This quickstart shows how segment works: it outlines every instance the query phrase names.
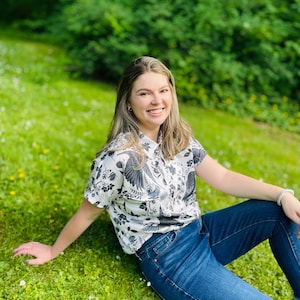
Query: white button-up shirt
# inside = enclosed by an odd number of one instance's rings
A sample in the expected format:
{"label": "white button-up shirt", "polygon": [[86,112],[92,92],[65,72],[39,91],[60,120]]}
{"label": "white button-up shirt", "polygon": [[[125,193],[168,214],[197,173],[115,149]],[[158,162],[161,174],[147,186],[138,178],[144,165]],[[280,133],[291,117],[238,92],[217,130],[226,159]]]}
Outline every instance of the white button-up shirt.
{"label": "white button-up shirt", "polygon": [[[176,155],[173,160],[165,160],[162,155],[160,142],[157,143],[140,133],[140,141],[145,153],[145,162],[141,167],[138,151],[134,147],[118,150],[127,143],[126,134],[120,134],[93,162],[88,182],[83,195],[91,204],[107,209],[115,229],[116,234],[124,251],[129,254],[133,254],[155,233],[163,233],[183,227],[199,217],[200,211],[196,198],[195,177],[195,167],[204,159],[206,152],[197,140],[191,138],[188,148]],[[117,151],[109,152],[113,149]]]}

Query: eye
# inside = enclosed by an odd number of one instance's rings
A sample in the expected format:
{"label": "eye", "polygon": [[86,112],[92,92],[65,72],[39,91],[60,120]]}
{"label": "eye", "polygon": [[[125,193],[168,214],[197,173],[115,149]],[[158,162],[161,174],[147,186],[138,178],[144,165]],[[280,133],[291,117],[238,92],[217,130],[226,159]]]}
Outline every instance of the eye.
{"label": "eye", "polygon": [[169,92],[169,89],[167,88],[165,88],[161,90],[161,93],[165,93]]}
{"label": "eye", "polygon": [[143,91],[139,93],[139,96],[147,96],[149,93],[150,92],[144,91]]}

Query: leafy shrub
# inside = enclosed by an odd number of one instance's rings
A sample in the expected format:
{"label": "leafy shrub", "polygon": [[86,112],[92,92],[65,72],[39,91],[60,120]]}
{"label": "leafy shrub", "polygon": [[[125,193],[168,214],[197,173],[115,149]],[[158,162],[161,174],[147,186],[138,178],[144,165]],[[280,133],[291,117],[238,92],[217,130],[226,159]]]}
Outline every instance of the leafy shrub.
{"label": "leafy shrub", "polygon": [[67,49],[73,62],[69,69],[79,76],[96,77],[114,82],[118,80],[124,67],[133,59],[144,54],[156,56],[170,66],[176,78],[178,92],[181,100],[195,102],[205,107],[214,107],[242,115],[250,115],[257,120],[272,123],[293,131],[300,132],[300,114],[299,110],[300,88],[300,49],[299,22],[300,4],[298,0],[285,1],[281,0],[263,0],[259,1],[233,0],[222,1],[216,0],[189,1],[181,0],[148,0],[141,2],[137,0],[112,0],[108,2],[104,0],[60,0],[60,9],[51,22],[50,30]]}

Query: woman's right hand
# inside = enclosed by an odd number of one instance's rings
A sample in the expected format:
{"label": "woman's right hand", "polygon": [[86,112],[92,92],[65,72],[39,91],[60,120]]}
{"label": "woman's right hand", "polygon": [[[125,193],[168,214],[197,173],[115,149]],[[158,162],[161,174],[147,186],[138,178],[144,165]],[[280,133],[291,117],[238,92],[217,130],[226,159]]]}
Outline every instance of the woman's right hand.
{"label": "woman's right hand", "polygon": [[52,254],[52,247],[48,245],[39,243],[37,242],[29,242],[21,245],[15,249],[13,251],[14,256],[25,255],[29,255],[34,257],[35,258],[26,260],[26,263],[30,265],[40,265],[45,263],[48,262],[54,258]]}

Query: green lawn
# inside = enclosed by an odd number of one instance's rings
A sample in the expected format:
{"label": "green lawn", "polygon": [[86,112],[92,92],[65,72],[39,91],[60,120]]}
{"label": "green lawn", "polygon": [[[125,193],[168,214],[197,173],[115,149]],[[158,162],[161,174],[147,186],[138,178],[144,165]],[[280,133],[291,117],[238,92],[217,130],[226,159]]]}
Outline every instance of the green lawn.
{"label": "green lawn", "polygon": [[[42,266],[32,267],[24,264],[24,257],[12,258],[12,249],[23,242],[33,240],[52,244],[60,230],[80,205],[91,162],[97,151],[105,141],[114,108],[115,88],[107,84],[70,79],[64,71],[65,56],[61,50],[49,45],[0,37],[0,234],[0,299],[158,299],[141,278],[135,259],[122,253],[107,215],[103,214],[65,253],[52,262]],[[300,136],[216,111],[208,111],[195,107],[181,104],[182,117],[192,124],[195,134],[211,155],[228,167],[266,181],[292,188],[300,195],[299,170],[299,152]],[[272,256],[268,244],[264,243],[229,266],[237,274],[274,299],[292,299],[292,294],[287,282]],[[203,212],[223,207],[241,201],[221,194],[199,181],[198,186],[198,199]]]}

